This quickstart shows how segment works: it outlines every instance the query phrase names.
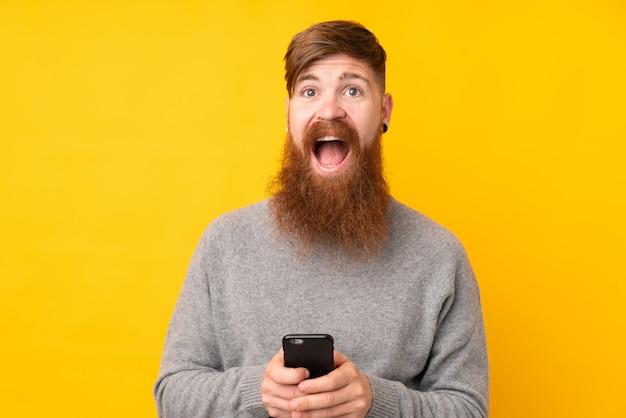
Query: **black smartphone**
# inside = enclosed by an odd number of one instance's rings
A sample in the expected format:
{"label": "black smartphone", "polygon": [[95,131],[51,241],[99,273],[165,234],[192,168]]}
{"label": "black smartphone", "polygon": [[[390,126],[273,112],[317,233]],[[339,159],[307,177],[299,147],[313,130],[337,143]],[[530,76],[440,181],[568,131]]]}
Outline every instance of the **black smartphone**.
{"label": "black smartphone", "polygon": [[308,369],[310,373],[310,378],[314,378],[322,376],[334,370],[334,342],[333,337],[327,334],[291,334],[283,337],[284,363],[285,367],[304,367]]}

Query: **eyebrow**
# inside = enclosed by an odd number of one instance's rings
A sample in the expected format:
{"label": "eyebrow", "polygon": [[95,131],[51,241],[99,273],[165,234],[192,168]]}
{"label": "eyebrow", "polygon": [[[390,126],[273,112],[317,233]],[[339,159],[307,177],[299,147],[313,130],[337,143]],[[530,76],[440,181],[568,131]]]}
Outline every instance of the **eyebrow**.
{"label": "eyebrow", "polygon": [[[356,79],[364,81],[370,87],[370,80],[360,74],[355,72],[345,71],[340,75],[339,80],[354,80]],[[308,73],[298,77],[295,83],[299,83],[305,81],[320,81],[319,77],[312,73]]]}

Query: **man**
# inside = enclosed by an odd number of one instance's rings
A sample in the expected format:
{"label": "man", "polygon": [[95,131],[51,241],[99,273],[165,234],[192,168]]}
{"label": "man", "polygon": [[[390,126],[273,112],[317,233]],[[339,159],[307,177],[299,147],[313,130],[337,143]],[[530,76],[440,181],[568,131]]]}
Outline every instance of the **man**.
{"label": "man", "polygon": [[[385,93],[385,53],[373,34],[356,22],[334,21],[316,24],[293,37],[286,54],[287,108],[288,131],[282,167],[271,186],[271,199],[223,215],[209,224],[193,256],[169,327],[159,376],[154,392],[160,416],[257,417],[482,417],[488,414],[488,369],[484,330],[478,288],[464,249],[451,233],[390,197],[382,169],[381,136],[388,128],[393,106],[392,97]],[[334,372],[311,380],[305,368],[285,368],[280,342],[285,333],[327,333],[335,337]]]}

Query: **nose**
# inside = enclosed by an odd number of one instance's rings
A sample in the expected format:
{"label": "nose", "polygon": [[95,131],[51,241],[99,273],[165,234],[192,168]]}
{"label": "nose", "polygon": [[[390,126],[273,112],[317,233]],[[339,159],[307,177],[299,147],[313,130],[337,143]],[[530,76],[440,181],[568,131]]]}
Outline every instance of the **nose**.
{"label": "nose", "polygon": [[340,99],[336,95],[331,95],[326,97],[320,101],[320,106],[316,113],[317,119],[321,121],[331,121],[343,118],[346,116],[346,113],[342,106]]}

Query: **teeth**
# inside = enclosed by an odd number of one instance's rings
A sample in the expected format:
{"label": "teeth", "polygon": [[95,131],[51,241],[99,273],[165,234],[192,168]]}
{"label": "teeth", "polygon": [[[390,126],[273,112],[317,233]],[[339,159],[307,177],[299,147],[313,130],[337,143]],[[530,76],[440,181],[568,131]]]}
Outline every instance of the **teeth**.
{"label": "teeth", "polygon": [[328,142],[335,141],[339,141],[341,140],[337,137],[332,136],[329,136],[322,138],[317,141],[320,142]]}

